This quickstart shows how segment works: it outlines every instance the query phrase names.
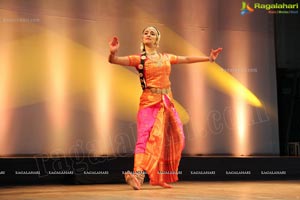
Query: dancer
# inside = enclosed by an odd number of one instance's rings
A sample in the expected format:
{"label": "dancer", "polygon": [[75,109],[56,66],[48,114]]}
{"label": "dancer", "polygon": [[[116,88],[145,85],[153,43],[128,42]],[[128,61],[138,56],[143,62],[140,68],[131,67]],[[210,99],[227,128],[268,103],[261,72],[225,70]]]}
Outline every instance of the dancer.
{"label": "dancer", "polygon": [[176,64],[202,62],[214,62],[223,48],[219,48],[211,51],[209,56],[178,56],[166,53],[160,53],[158,50],[161,35],[158,29],[153,26],[149,26],[142,31],[141,54],[137,55],[121,56],[116,55],[120,45],[119,41],[117,37],[113,37],[109,44],[110,46],[110,54],[108,59],[110,63],[126,66],[133,66],[138,70],[141,84],[143,91],[140,99],[139,110],[137,116],[137,140],[135,148],[134,163],[133,173],[129,172],[125,173],[125,180],[133,189],[140,190],[143,183],[145,175],[144,171],[146,171],[149,177],[151,185],[158,185],[167,188],[171,188],[170,183],[178,181],[178,168],[184,144],[184,136],[182,124],[174,107],[172,93],[170,88],[171,84],[169,78],[172,64]]}

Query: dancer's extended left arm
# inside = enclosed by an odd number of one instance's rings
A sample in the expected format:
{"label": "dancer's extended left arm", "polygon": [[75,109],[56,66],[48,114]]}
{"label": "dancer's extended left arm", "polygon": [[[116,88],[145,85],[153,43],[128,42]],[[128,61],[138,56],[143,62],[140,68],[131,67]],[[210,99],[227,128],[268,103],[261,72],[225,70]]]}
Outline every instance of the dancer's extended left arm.
{"label": "dancer's extended left arm", "polygon": [[178,56],[178,64],[192,63],[201,62],[209,62],[207,61],[214,62],[216,60],[219,54],[222,50],[222,48],[218,48],[214,50],[212,49],[210,53],[210,56]]}

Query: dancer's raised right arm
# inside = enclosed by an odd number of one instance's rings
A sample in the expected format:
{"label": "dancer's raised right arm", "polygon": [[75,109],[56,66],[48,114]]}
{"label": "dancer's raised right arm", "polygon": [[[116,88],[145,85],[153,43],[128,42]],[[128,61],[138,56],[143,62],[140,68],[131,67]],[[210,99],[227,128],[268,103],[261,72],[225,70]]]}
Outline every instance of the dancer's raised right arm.
{"label": "dancer's raised right arm", "polygon": [[110,63],[117,64],[121,65],[128,66],[130,62],[128,56],[121,56],[123,57],[116,56],[116,54],[120,46],[119,40],[115,35],[109,43],[110,47],[110,54],[108,58],[108,60]]}

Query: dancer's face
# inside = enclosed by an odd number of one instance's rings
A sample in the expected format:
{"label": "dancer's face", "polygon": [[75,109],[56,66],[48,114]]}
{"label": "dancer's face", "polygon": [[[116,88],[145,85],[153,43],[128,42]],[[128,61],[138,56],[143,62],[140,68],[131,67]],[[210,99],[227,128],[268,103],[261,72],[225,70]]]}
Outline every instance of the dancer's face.
{"label": "dancer's face", "polygon": [[143,32],[143,34],[142,39],[144,44],[146,45],[157,46],[158,38],[158,34],[157,30],[153,27],[147,27]]}

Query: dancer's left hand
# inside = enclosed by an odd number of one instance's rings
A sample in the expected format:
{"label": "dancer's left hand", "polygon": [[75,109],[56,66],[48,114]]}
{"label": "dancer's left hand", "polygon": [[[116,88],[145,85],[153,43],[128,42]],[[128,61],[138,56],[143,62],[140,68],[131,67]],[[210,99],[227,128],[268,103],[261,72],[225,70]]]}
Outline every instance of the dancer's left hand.
{"label": "dancer's left hand", "polygon": [[213,61],[215,61],[217,58],[219,54],[223,49],[224,48],[219,48],[215,49],[212,49],[210,53],[210,59]]}

